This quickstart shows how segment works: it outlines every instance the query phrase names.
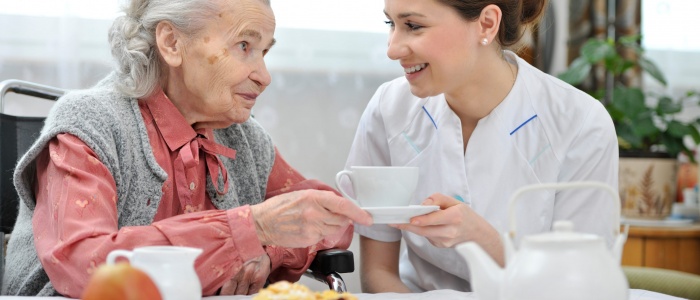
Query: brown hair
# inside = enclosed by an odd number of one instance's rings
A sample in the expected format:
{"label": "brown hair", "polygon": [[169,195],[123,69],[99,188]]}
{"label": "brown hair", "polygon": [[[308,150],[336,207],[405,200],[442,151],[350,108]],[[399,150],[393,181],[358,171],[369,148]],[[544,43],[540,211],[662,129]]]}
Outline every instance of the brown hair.
{"label": "brown hair", "polygon": [[477,20],[484,8],[491,4],[497,5],[502,11],[502,18],[497,38],[499,44],[505,47],[511,46],[517,43],[521,38],[525,28],[530,25],[537,23],[543,14],[547,5],[548,0],[437,0],[437,1],[454,9],[466,20],[471,21]]}

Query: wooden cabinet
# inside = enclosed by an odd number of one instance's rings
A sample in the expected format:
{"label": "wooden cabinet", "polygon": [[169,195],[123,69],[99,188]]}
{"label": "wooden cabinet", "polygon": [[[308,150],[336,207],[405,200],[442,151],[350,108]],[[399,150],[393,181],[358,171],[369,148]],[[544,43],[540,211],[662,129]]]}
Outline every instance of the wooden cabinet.
{"label": "wooden cabinet", "polygon": [[652,267],[676,270],[700,275],[700,224],[695,224],[681,227],[644,227],[630,226],[627,242],[624,247],[622,259],[622,265],[633,266],[641,266]]}

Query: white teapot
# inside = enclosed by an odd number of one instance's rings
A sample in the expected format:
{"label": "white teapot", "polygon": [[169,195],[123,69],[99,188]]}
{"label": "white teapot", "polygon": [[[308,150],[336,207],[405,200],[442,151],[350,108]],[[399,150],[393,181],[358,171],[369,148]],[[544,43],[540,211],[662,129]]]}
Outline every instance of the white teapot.
{"label": "white teapot", "polygon": [[620,233],[619,222],[614,222],[615,230],[618,234],[612,252],[607,249],[604,239],[596,235],[574,232],[572,221],[556,221],[551,232],[523,237],[519,250],[515,250],[513,239],[515,233],[514,208],[515,200],[523,193],[540,189],[600,188],[608,192],[616,201],[615,219],[619,220],[620,211],[618,194],[607,185],[596,182],[573,182],[569,183],[538,184],[524,187],[514,193],[509,202],[510,234],[504,232],[503,239],[505,254],[505,268],[501,268],[480,246],[473,242],[468,242],[457,245],[456,249],[468,262],[471,274],[471,286],[479,300],[526,300],[530,299],[545,300],[579,300],[619,300],[628,299],[629,286],[620,266],[621,252],[627,236],[627,231]]}

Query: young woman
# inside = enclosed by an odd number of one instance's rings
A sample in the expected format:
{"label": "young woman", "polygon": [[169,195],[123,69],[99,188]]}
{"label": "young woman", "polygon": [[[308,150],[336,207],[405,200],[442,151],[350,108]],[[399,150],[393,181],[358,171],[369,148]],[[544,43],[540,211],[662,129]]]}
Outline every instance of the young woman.
{"label": "young woman", "polygon": [[[573,87],[533,67],[506,48],[517,44],[525,27],[536,23],[546,7],[547,0],[385,0],[385,11],[390,27],[388,56],[402,65],[406,75],[382,85],[370,101],[361,119],[346,166],[375,165],[416,166],[420,167],[420,177],[413,204],[440,205],[440,211],[412,218],[410,224],[356,226],[355,231],[361,235],[361,278],[364,292],[402,292],[441,289],[470,290],[470,275],[465,261],[452,249],[457,243],[475,241],[502,265],[504,256],[499,234],[508,228],[507,201],[517,188],[536,183],[579,181],[598,181],[617,188],[618,172],[618,145],[613,123],[603,106],[596,100]],[[550,231],[554,220],[573,220],[576,230],[603,236],[611,246],[615,219],[612,214],[614,201],[601,190],[572,190],[563,192],[547,191],[527,194],[516,206],[517,238],[531,234]],[[399,247],[402,239],[406,247]]]}

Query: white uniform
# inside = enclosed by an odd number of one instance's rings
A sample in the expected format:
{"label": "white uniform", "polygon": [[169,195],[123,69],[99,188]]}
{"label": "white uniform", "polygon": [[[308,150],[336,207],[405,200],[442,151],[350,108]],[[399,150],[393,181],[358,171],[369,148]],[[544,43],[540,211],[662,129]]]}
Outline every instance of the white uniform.
{"label": "white uniform", "polygon": [[[606,183],[618,190],[618,143],[612,120],[600,102],[577,89],[533,67],[510,51],[504,51],[508,60],[518,62],[518,75],[512,91],[491,113],[479,121],[464,152],[460,119],[449,107],[443,95],[420,99],[411,94],[407,80],[403,77],[383,84],[373,96],[361,118],[346,166],[381,165],[416,166],[420,168],[419,183],[412,204],[419,204],[430,195],[437,192],[462,200],[494,226],[500,232],[505,232],[508,226],[507,203],[515,190],[526,185],[551,182],[594,181]],[[547,191],[524,194],[516,208],[516,237],[550,231],[554,220],[566,219],[574,222],[575,230],[603,236],[611,247],[614,236],[614,200],[601,190],[581,189],[557,192]],[[388,242],[404,238],[405,244],[400,257],[400,275],[403,282],[414,292],[438,289],[470,290],[468,269],[465,261],[454,249],[436,248],[421,236],[382,225],[367,227],[356,225],[356,233],[373,239]]]}

